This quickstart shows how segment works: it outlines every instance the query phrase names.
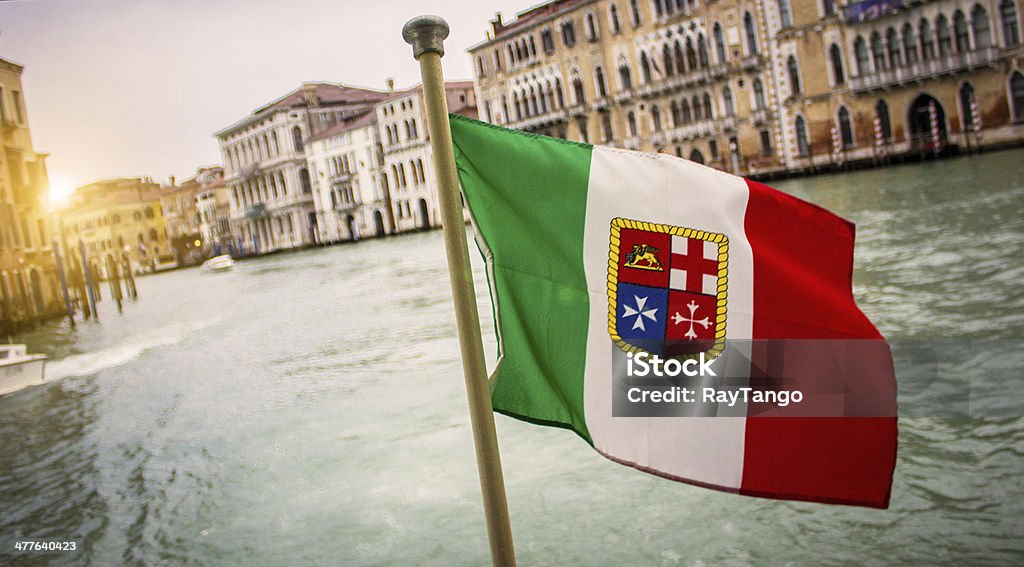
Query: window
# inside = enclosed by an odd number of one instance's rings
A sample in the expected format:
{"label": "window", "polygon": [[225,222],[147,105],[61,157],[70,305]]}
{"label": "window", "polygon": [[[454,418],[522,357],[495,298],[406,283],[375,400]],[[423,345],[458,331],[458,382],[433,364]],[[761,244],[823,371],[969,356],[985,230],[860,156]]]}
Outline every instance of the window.
{"label": "window", "polygon": [[662,124],[660,110],[657,105],[652,105],[651,110],[651,114],[653,129],[654,131],[658,132],[662,131]]}
{"label": "window", "polygon": [[848,110],[844,107],[840,107],[838,114],[838,120],[840,133],[842,144],[844,148],[850,148],[854,146],[854,141],[852,127]]}
{"label": "window", "polygon": [[493,56],[494,66],[496,71],[500,71],[502,69],[501,54],[500,49],[495,48],[493,52]]}
{"label": "window", "polygon": [[807,156],[810,152],[810,148],[805,120],[802,116],[798,116],[795,121],[795,132],[798,156]]}
{"label": "window", "polygon": [[572,47],[575,43],[575,30],[574,25],[572,20],[569,20],[562,24],[561,29],[562,33],[563,43],[568,47]]}
{"label": "window", "polygon": [[637,0],[629,0],[632,23],[633,27],[638,27],[642,23]]}
{"label": "window", "polygon": [[990,23],[985,8],[979,4],[974,6],[971,15],[971,24],[974,37],[975,47],[981,49],[992,46],[992,41]]}
{"label": "window", "polygon": [[619,69],[619,73],[621,85],[623,90],[630,90],[632,87],[631,73],[629,67],[624,61],[620,63]]}
{"label": "window", "polygon": [[694,95],[692,101],[692,109],[695,121],[699,121],[702,120],[702,108],[700,98],[696,95]]}
{"label": "window", "polygon": [[701,67],[707,67],[709,62],[706,41],[705,37],[702,33],[698,37],[698,62]]}
{"label": "window", "polygon": [[586,103],[584,89],[582,81],[577,75],[573,80],[573,88],[575,97],[575,101],[577,105],[581,105]]}
{"label": "window", "polygon": [[876,116],[879,122],[879,127],[882,139],[886,141],[892,141],[892,132],[889,111],[887,103],[883,100],[879,100],[875,107]]}
{"label": "window", "polygon": [[683,123],[686,124],[690,123],[692,121],[692,117],[689,102],[684,98],[681,103],[681,109],[680,111]]}
{"label": "window", "polygon": [[945,15],[940,14],[936,21],[936,34],[938,46],[938,52],[940,57],[944,57],[950,53],[952,49],[952,39],[950,29],[948,24],[948,20]]}
{"label": "window", "polygon": [[311,193],[311,184],[310,177],[308,169],[304,167],[299,170],[300,182],[300,186],[303,193]]}
{"label": "window", "polygon": [[294,148],[296,152],[302,152],[303,148],[302,133],[300,127],[296,126],[292,130]]}
{"label": "window", "polygon": [[705,93],[703,96],[703,100],[704,114],[707,119],[713,119],[714,117],[713,108],[711,100],[711,97],[709,93]]}
{"label": "window", "polygon": [[970,48],[969,34],[966,19],[962,11],[957,10],[954,15],[954,32],[955,48],[958,53],[967,52]]}
{"label": "window", "polygon": [[555,44],[552,33],[550,29],[547,29],[541,32],[541,40],[543,49],[546,54],[551,55],[555,50]]}
{"label": "window", "polygon": [[748,55],[756,55],[758,51],[756,31],[753,18],[749,12],[744,12],[743,22],[747,45]]}
{"label": "window", "polygon": [[902,65],[902,57],[900,49],[900,43],[898,35],[894,28],[889,27],[887,31],[887,37],[886,41],[887,47],[887,52],[890,65],[894,67]]}
{"label": "window", "polygon": [[607,96],[607,91],[605,79],[602,67],[597,66],[595,70],[595,82],[599,99]]}
{"label": "window", "polygon": [[854,45],[854,49],[858,73],[862,77],[867,75],[870,73],[866,43],[862,36],[858,36],[855,40]]}
{"label": "window", "polygon": [[15,117],[18,123],[24,123],[24,118],[22,102],[21,97],[21,93],[18,91],[13,91],[13,89],[11,93],[12,97],[12,101]]}
{"label": "window", "polygon": [[621,32],[621,26],[617,7],[615,4],[611,4],[609,9],[609,13],[611,28],[613,34],[617,34]]}
{"label": "window", "polygon": [[152,207],[146,207],[143,212],[146,219],[153,219],[155,215],[154,214]]}
{"label": "window", "polygon": [[752,87],[755,101],[755,110],[760,110],[766,107],[765,95],[764,91],[763,84],[760,78],[756,78],[753,83]]}
{"label": "window", "polygon": [[886,70],[886,62],[884,48],[881,36],[878,32],[874,32],[871,37],[871,45],[873,65],[876,72]]}
{"label": "window", "polygon": [[765,129],[760,131],[759,135],[761,147],[761,154],[764,158],[772,155],[773,151],[771,139],[771,134],[769,130]]}
{"label": "window", "polygon": [[795,96],[801,93],[801,86],[799,68],[795,56],[790,55],[787,61],[787,69],[791,86],[791,95]]}
{"label": "window", "polygon": [[829,55],[832,71],[834,84],[839,85],[843,85],[845,82],[845,78],[840,49],[836,44],[832,44],[829,49]]}
{"label": "window", "polygon": [[597,27],[596,20],[593,13],[587,13],[585,17],[586,25],[587,37],[590,42],[597,41],[598,37],[598,31]]}
{"label": "window", "polygon": [[564,101],[564,97],[561,84],[560,79],[556,78],[555,80],[554,87],[558,108],[563,108],[565,105]]}
{"label": "window", "polygon": [[1000,6],[1000,16],[1002,24],[1004,45],[1007,47],[1017,46],[1020,42],[1020,35],[1017,11],[1014,0],[1003,0]]}
{"label": "window", "polygon": [[[4,91],[2,87],[0,87],[0,121],[6,121],[6,111],[4,103]],[[2,233],[0,233],[0,236],[2,236]]]}
{"label": "window", "polygon": [[612,125],[611,116],[609,112],[606,111],[601,113],[602,119],[602,129],[603,141],[607,142],[613,139],[613,132]]}
{"label": "window", "polygon": [[710,140],[708,143],[709,152],[712,160],[719,160],[719,153],[718,149],[717,140]]}
{"label": "window", "polygon": [[723,99],[726,116],[735,116],[735,108],[732,93],[730,87],[726,86],[723,90]]}
{"label": "window", "polygon": [[627,124],[630,137],[635,137],[638,135],[636,117],[634,112],[630,111],[627,115]]}
{"label": "window", "polygon": [[779,14],[782,28],[787,28],[792,26],[792,18],[789,0],[778,0]]}
{"label": "window", "polygon": [[918,29],[921,43],[921,55],[923,60],[927,61],[933,59],[935,56],[935,47],[930,24],[928,20],[921,18]]}
{"label": "window", "polygon": [[642,52],[640,62],[642,74],[642,79],[645,84],[651,82],[652,78],[651,74],[651,70],[649,61],[645,52]]}
{"label": "window", "polygon": [[715,49],[719,64],[723,64],[727,62],[727,53],[725,45],[723,29],[721,25],[716,22],[713,29],[713,41],[715,45]]}
{"label": "window", "polygon": [[907,64],[914,64],[917,60],[917,47],[913,27],[908,23],[904,25],[902,30],[903,46],[904,53]]}
{"label": "window", "polygon": [[676,69],[676,73],[681,74],[685,73],[685,68],[684,57],[681,46],[678,40],[674,42],[674,56]]}
{"label": "window", "polygon": [[668,44],[665,44],[662,49],[662,66],[665,76],[669,77],[674,75],[675,70],[671,52]]}
{"label": "window", "polygon": [[1010,101],[1012,109],[1012,117],[1015,122],[1024,121],[1024,74],[1018,71],[1014,71],[1011,75],[1009,80],[1010,94]]}
{"label": "window", "polygon": [[832,16],[836,14],[835,4],[835,0],[823,0],[823,11],[825,16]]}
{"label": "window", "polygon": [[149,241],[154,242],[158,240],[158,233],[156,229],[154,228],[150,228],[149,233]]}
{"label": "window", "polygon": [[975,130],[974,113],[972,110],[972,104],[975,99],[975,91],[973,87],[970,83],[964,83],[959,90],[960,111],[962,124],[965,131],[970,130]]}

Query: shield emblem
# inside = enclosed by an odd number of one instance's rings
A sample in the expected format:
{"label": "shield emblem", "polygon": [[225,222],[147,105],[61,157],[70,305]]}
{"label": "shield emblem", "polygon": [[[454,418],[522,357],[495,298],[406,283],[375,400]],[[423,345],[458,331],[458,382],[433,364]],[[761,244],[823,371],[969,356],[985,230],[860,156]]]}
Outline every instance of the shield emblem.
{"label": "shield emblem", "polygon": [[725,235],[684,227],[617,218],[611,221],[608,288],[609,310],[609,333],[617,346],[627,352],[645,351],[666,358],[687,358],[703,353],[708,357],[715,357],[723,350],[725,337],[727,288],[728,239]]}

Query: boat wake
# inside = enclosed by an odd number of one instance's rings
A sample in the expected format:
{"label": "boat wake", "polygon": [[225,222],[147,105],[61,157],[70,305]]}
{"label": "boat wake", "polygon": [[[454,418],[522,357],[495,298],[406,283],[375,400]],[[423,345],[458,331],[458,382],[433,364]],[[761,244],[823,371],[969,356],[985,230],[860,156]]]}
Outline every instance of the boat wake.
{"label": "boat wake", "polygon": [[90,375],[126,364],[138,358],[145,352],[156,348],[178,344],[197,331],[216,323],[212,320],[190,325],[173,325],[160,329],[160,335],[144,335],[131,337],[128,341],[97,351],[68,356],[62,359],[48,362],[45,371],[45,382],[59,381],[65,378]]}

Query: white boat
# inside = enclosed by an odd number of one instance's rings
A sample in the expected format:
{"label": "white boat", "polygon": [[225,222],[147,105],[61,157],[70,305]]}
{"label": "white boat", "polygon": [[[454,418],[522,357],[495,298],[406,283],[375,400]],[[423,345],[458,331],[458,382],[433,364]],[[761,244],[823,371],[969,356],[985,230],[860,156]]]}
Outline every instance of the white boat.
{"label": "white boat", "polygon": [[237,263],[232,259],[230,255],[221,255],[219,256],[213,257],[205,261],[201,266],[202,269],[208,271],[220,271],[229,269]]}
{"label": "white boat", "polygon": [[11,393],[26,387],[43,383],[44,367],[47,355],[37,354],[28,354],[26,344],[9,344],[0,346],[0,396]]}

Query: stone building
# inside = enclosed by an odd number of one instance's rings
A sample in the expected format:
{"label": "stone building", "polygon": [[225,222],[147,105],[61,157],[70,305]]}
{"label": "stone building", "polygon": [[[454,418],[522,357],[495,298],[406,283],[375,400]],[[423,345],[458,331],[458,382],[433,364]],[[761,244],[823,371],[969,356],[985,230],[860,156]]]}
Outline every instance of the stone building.
{"label": "stone building", "polygon": [[[440,226],[438,199],[421,85],[391,94],[365,114],[334,126],[310,138],[309,169],[312,174],[321,238],[326,242],[353,240]],[[447,100],[450,112],[477,118],[473,83],[468,81],[446,82]]]}
{"label": "stone building", "polygon": [[313,186],[307,162],[306,147],[309,139],[320,132],[370,110],[374,104],[388,96],[385,92],[327,83],[305,83],[299,88],[281,98],[259,108],[250,115],[215,134],[220,144],[230,201],[232,230],[238,247],[244,252],[258,254],[319,243],[318,216],[314,205]]}
{"label": "stone building", "polygon": [[233,242],[230,226],[230,204],[229,191],[225,182],[223,166],[214,166],[200,169],[194,179],[200,184],[200,189],[195,198],[195,205],[204,257],[233,252]]}
{"label": "stone building", "polygon": [[46,166],[46,155],[33,149],[21,77],[24,67],[0,57],[0,185],[0,331],[11,330],[16,325],[61,312],[63,308],[52,244],[55,234],[51,217],[47,211],[47,193],[49,185]]}
{"label": "stone building", "polygon": [[838,0],[554,0],[522,12],[509,23],[496,16],[484,41],[470,48],[482,118],[488,122],[564,138],[645,151],[668,152],[741,175],[764,175],[971,147],[1021,143],[1024,94],[1017,0],[939,1],[869,0],[848,5]]}
{"label": "stone building", "polygon": [[135,273],[152,271],[161,267],[175,264],[175,257],[170,242],[161,204],[162,189],[160,185],[148,178],[119,178],[96,182],[77,188],[70,198],[70,203],[60,211],[63,240],[67,243],[71,256],[77,261],[79,257],[79,243],[83,242],[93,273],[105,279],[108,257],[117,260],[127,254]]}

